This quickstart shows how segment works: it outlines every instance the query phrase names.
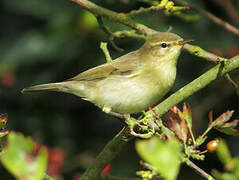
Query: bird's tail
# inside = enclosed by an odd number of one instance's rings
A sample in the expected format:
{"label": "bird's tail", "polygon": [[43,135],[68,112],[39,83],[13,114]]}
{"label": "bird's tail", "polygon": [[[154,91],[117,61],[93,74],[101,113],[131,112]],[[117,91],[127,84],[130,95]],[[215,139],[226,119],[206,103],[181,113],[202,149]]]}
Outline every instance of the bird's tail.
{"label": "bird's tail", "polygon": [[59,91],[66,92],[68,88],[67,89],[68,85],[67,87],[68,82],[61,82],[57,83],[50,83],[46,84],[38,85],[33,86],[22,89],[22,91],[20,92],[25,93],[37,92],[44,91]]}

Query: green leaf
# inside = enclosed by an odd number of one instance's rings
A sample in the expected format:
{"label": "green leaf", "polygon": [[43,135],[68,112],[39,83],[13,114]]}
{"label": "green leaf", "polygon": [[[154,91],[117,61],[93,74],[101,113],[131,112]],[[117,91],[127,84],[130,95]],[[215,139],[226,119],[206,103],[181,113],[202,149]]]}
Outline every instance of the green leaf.
{"label": "green leaf", "polygon": [[238,180],[238,179],[234,174],[230,173],[221,173],[215,170],[213,170],[212,173],[214,177],[218,180]]}
{"label": "green leaf", "polygon": [[186,103],[184,103],[183,108],[183,114],[184,118],[188,124],[189,128],[193,127],[192,126],[192,122],[191,111],[190,106]]}
{"label": "green leaf", "polygon": [[225,165],[230,161],[231,161],[232,158],[230,152],[226,143],[224,140],[220,140],[218,146],[216,153],[217,151],[217,155],[221,162]]}
{"label": "green leaf", "polygon": [[154,137],[149,140],[140,140],[136,142],[136,149],[139,154],[142,158],[145,161],[152,165],[156,170],[159,174],[167,180],[175,180],[178,174],[180,165],[181,147],[179,143],[176,139],[171,139],[166,142],[165,142],[158,137]]}
{"label": "green leaf", "polygon": [[239,121],[239,120],[235,120],[230,122],[225,123],[219,127],[216,127],[214,128],[221,132],[228,135],[239,136],[239,131],[236,129],[233,128],[236,127],[238,125]]}
{"label": "green leaf", "polygon": [[213,127],[220,127],[224,125],[227,121],[229,121],[234,112],[233,109],[232,111],[228,111],[220,115],[217,119],[212,122],[211,122],[210,126]]}
{"label": "green leaf", "polygon": [[21,180],[25,179],[30,180],[42,180],[47,167],[47,153],[45,149],[41,149],[39,153],[37,154],[34,153],[34,143],[30,137],[25,138],[22,134],[18,133],[12,132],[8,135],[8,143],[7,147],[3,151],[0,157],[0,159],[2,163],[9,172],[13,174],[16,178]]}

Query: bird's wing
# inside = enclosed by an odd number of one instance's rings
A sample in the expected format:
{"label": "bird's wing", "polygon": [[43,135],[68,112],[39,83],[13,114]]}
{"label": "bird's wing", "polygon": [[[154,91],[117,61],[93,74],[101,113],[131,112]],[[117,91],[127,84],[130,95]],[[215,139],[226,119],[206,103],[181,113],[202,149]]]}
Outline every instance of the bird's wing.
{"label": "bird's wing", "polygon": [[[137,50],[133,52],[129,53],[116,59],[111,62],[103,64],[94,68],[93,68],[81,73],[78,75],[72,78],[67,80],[68,81],[89,81],[100,80],[108,77],[112,75],[134,75],[135,71],[139,67],[139,63],[137,54]],[[124,57],[127,56],[127,58]]]}

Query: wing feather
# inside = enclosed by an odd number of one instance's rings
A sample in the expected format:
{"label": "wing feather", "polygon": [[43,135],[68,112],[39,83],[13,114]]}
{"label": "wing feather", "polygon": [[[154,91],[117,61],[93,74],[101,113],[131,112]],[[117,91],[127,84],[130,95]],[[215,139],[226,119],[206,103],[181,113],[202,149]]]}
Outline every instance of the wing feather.
{"label": "wing feather", "polygon": [[68,81],[95,81],[103,79],[108,77],[112,75],[122,75],[120,76],[127,75],[133,75],[139,66],[139,63],[137,59],[138,58],[137,53],[137,51],[133,51],[133,52],[127,54],[116,59],[111,62],[103,64],[94,68],[93,68],[81,73],[78,75],[72,78],[67,80]]}

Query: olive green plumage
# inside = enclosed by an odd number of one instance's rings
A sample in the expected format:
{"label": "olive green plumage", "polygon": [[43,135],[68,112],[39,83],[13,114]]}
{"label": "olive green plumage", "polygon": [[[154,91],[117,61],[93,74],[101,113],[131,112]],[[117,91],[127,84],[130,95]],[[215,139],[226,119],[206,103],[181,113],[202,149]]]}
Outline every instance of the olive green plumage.
{"label": "olive green plumage", "polygon": [[136,113],[141,111],[158,102],[170,89],[173,85],[176,75],[176,70],[177,60],[183,45],[188,41],[182,41],[184,40],[176,34],[166,32],[162,33],[160,32],[150,37],[140,49],[129,53],[109,62],[83,72],[76,76],[63,82],[38,85],[22,89],[23,93],[27,92],[44,91],[46,90],[51,91],[55,91],[71,93],[81,97],[84,99],[93,103],[104,110],[126,114]]}

